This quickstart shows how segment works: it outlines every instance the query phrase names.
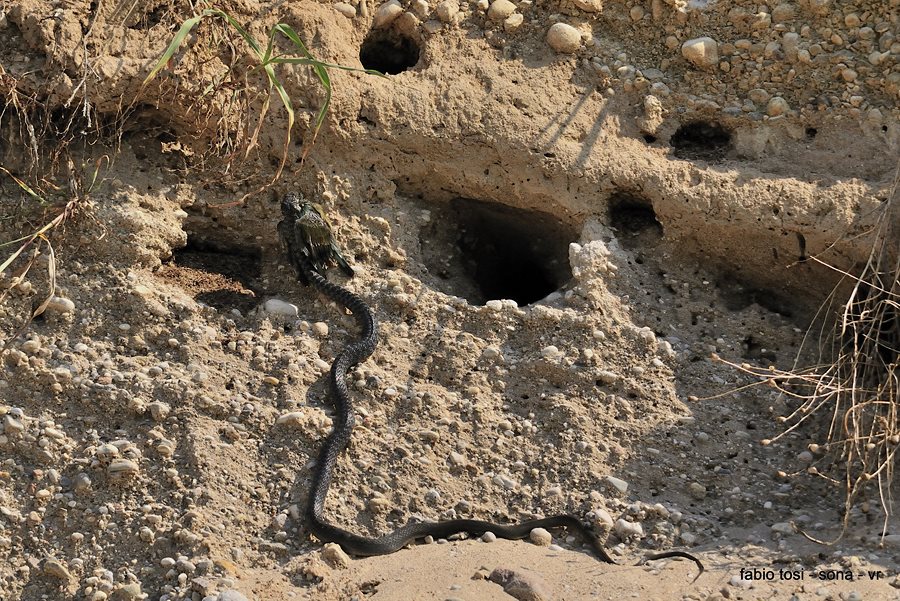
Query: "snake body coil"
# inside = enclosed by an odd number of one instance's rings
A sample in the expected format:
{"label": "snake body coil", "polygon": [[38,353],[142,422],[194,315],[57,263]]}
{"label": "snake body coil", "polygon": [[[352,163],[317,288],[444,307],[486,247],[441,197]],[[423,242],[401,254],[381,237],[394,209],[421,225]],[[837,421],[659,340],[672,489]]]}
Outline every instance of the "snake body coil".
{"label": "snake body coil", "polygon": [[[340,255],[321,207],[301,201],[296,194],[288,194],[282,202],[283,221],[279,225],[279,231],[287,247],[289,256],[301,279],[352,313],[362,333],[359,339],[346,345],[333,362],[329,378],[331,397],[336,414],[331,432],[322,446],[313,476],[311,492],[306,510],[306,520],[309,530],[320,540],[338,543],[348,553],[360,556],[369,556],[393,553],[414,541],[425,537],[444,538],[463,532],[478,536],[489,531],[501,538],[512,539],[527,538],[533,528],[564,528],[586,540],[600,559],[608,563],[615,563],[597,539],[577,518],[571,515],[558,515],[507,525],[472,519],[457,519],[438,522],[413,522],[376,538],[363,537],[326,522],[323,515],[326,498],[333,476],[334,465],[339,455],[348,446],[354,424],[354,413],[345,377],[349,369],[367,358],[374,352],[378,341],[377,324],[373,313],[359,296],[327,280],[321,273],[329,262],[335,262],[352,275],[352,271]],[[690,554],[678,550],[646,556],[644,560],[681,557],[693,560],[703,572],[703,565]]]}

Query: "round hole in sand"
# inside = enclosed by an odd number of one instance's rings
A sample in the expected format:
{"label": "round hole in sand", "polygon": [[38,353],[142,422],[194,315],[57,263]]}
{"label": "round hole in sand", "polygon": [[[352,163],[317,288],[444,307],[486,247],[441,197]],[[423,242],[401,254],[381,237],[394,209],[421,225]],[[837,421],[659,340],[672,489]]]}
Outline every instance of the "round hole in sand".
{"label": "round hole in sand", "polygon": [[578,238],[574,228],[549,213],[514,208],[494,203],[462,198],[457,198],[436,211],[429,226],[420,231],[424,261],[434,279],[429,283],[444,292],[465,298],[471,303],[482,304],[489,300],[511,299],[521,306],[537,302],[563,287],[572,278],[568,258],[568,245]]}
{"label": "round hole in sand", "polygon": [[623,247],[630,249],[654,245],[662,238],[663,230],[662,226],[658,220],[650,200],[627,192],[617,192],[609,198],[609,217],[610,225],[616,229],[618,238]]}
{"label": "round hole in sand", "polygon": [[393,31],[376,30],[370,33],[364,41],[360,49],[360,61],[364,68],[375,70],[388,75],[393,75],[401,73],[413,67],[419,62],[420,50],[418,43],[411,38]]}
{"label": "round hole in sand", "polygon": [[730,147],[731,141],[731,134],[729,130],[717,123],[705,121],[692,121],[681,126],[670,138],[670,144],[674,148],[676,157],[691,160],[717,160],[722,158]]}

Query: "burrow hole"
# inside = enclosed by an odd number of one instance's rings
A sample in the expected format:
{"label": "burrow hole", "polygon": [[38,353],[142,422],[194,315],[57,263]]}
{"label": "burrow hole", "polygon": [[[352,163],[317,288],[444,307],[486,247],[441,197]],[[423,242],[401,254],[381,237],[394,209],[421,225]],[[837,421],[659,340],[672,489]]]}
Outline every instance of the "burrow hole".
{"label": "burrow hole", "polygon": [[261,255],[258,249],[241,247],[227,247],[211,244],[198,236],[189,235],[187,245],[173,252],[171,260],[161,266],[157,272],[158,276],[184,289],[197,301],[225,312],[235,309],[245,314],[258,304],[262,288],[260,281],[261,273]]}
{"label": "burrow hole", "polygon": [[717,160],[723,158],[730,147],[731,141],[731,134],[729,130],[717,123],[704,121],[693,121],[680,126],[670,138],[670,144],[674,149],[675,157],[691,160]]}
{"label": "burrow hole", "polygon": [[567,255],[569,244],[578,239],[575,229],[549,213],[512,208],[487,202],[458,198],[432,213],[432,220],[420,233],[424,264],[435,278],[432,284],[445,293],[460,296],[475,304],[482,304],[491,299],[512,299],[521,306],[539,301],[565,285],[572,277]]}
{"label": "burrow hole", "polygon": [[360,62],[365,69],[372,69],[390,75],[399,74],[413,67],[418,63],[420,56],[420,49],[418,43],[410,37],[391,30],[376,30],[369,33],[362,45],[360,51]]}
{"label": "burrow hole", "polygon": [[631,193],[623,192],[617,192],[609,198],[609,218],[610,224],[617,232],[617,237],[624,248],[631,250],[654,245],[662,239],[663,229],[657,218],[650,200]]}

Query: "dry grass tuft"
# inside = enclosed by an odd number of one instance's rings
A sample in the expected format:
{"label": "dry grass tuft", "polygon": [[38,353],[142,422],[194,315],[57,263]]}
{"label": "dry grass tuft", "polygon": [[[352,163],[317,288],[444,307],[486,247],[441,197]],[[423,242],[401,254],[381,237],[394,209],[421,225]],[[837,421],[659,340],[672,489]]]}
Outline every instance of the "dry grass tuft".
{"label": "dry grass tuft", "polygon": [[785,370],[724,362],[776,389],[787,398],[794,400],[792,412],[778,419],[787,426],[781,434],[762,444],[771,444],[806,423],[814,429],[819,426],[822,441],[808,445],[815,459],[806,471],[843,489],[845,493],[842,530],[835,543],[846,530],[852,510],[874,485],[884,514],[883,535],[886,531],[893,503],[891,492],[900,448],[900,243],[900,202],[898,195],[899,166],[891,191],[871,232],[873,243],[866,265],[856,277],[843,271],[843,285],[837,286],[819,314],[833,307],[836,291],[850,289],[849,297],[840,305],[830,326],[818,338],[818,362],[814,367]]}

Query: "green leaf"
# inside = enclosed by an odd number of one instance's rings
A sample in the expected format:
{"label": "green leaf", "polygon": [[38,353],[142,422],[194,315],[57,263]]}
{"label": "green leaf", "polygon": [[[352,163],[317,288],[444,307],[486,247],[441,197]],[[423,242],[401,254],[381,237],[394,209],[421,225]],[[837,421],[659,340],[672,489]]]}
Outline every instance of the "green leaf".
{"label": "green leaf", "polygon": [[144,80],[142,85],[146,85],[150,81],[163,69],[178,50],[192,29],[201,21],[204,16],[207,16],[209,9],[198,15],[186,20],[182,25],[151,71]]}

